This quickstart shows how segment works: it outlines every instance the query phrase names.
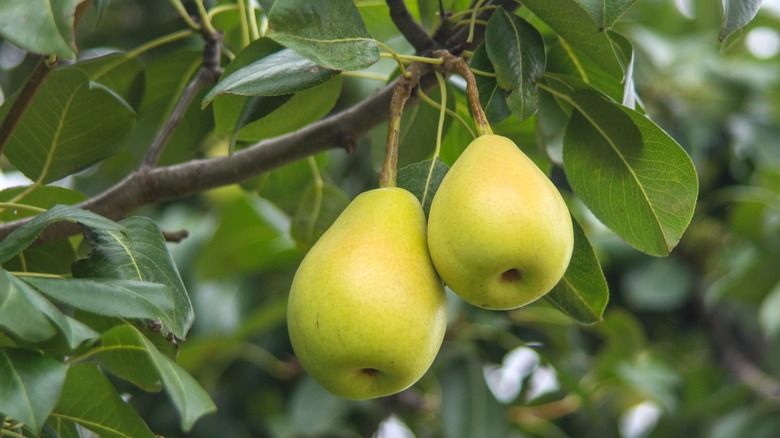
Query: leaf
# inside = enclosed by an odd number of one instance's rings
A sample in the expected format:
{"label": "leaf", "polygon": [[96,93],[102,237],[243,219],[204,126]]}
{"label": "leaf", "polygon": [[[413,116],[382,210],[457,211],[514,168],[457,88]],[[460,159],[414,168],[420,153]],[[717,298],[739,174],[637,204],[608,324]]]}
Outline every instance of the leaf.
{"label": "leaf", "polygon": [[[152,342],[142,335],[135,327],[125,324],[111,329],[103,335],[103,346],[108,348],[97,355],[105,365],[107,357],[115,356],[107,363],[112,363],[109,368],[113,374],[117,370],[117,364],[123,372],[117,375],[124,378],[129,373],[137,372],[139,368],[133,368],[137,364],[141,366],[147,366],[146,371],[151,370],[161,381],[163,387],[181,416],[181,427],[186,431],[190,430],[199,417],[216,410],[215,406],[209,396],[192,377],[171,359],[159,351]],[[124,361],[116,360],[123,355]],[[127,359],[132,356],[132,360]]]}
{"label": "leaf", "polygon": [[[44,329],[48,330],[52,326],[56,329],[55,333],[59,332],[65,341],[66,346],[64,350],[71,351],[76,349],[83,344],[96,339],[99,335],[93,330],[76,320],[64,314],[49,301],[17,277],[9,275],[5,271],[1,271],[9,281],[11,286],[10,291],[16,290],[18,296],[17,301],[20,305],[15,308],[9,306],[8,312],[18,312],[18,314],[9,314],[4,320],[9,322],[8,327],[17,332],[21,327],[33,328],[37,330]],[[52,336],[47,333],[45,337],[36,341],[49,340]],[[48,321],[40,319],[42,314]],[[19,299],[25,300],[20,302]]]}
{"label": "leaf", "polygon": [[203,102],[204,107],[217,96],[224,94],[235,94],[247,96],[268,96],[289,94],[308,89],[325,82],[329,79],[338,74],[338,71],[322,67],[289,49],[284,49],[256,61],[222,78],[216,86],[204,97]]}
{"label": "leaf", "polygon": [[111,53],[106,55],[81,61],[66,68],[84,71],[89,77],[90,81],[100,83],[120,96],[134,108],[139,108],[143,94],[144,65],[139,58],[125,53]]}
{"label": "leaf", "polygon": [[290,234],[296,240],[299,249],[307,252],[334,222],[349,203],[349,197],[339,188],[333,184],[313,183],[301,199],[298,209],[292,219]]}
{"label": "leaf", "polygon": [[777,338],[780,333],[780,283],[777,283],[761,303],[759,310],[758,319],[759,325],[764,335],[773,340]]}
{"label": "leaf", "polygon": [[168,286],[162,284],[131,280],[95,279],[81,279],[69,278],[57,279],[37,277],[27,277],[23,280],[35,287],[44,294],[58,301],[69,305],[75,308],[102,315],[126,318],[149,319],[155,319],[159,320],[168,327],[174,327],[174,302]]}
{"label": "leaf", "polygon": [[501,7],[492,14],[485,32],[485,43],[487,54],[494,68],[497,84],[502,90],[507,91],[506,102],[511,111],[522,122],[536,112],[538,101],[538,92],[536,84],[545,70],[546,58],[544,41],[538,31],[523,19]]}
{"label": "leaf", "polygon": [[[475,78],[480,99],[480,103],[484,110],[488,119],[489,123],[494,124],[501,122],[512,114],[511,110],[507,105],[506,100],[507,92],[498,86],[497,78],[481,75],[475,73]],[[478,46],[470,63],[470,67],[477,70],[488,73],[494,73],[493,66],[490,61],[484,43]]]}
{"label": "leaf", "polygon": [[[134,280],[166,285],[174,304],[173,309],[164,311],[168,317],[163,321],[163,335],[172,332],[178,339],[184,339],[194,319],[193,309],[189,296],[167,248],[166,243],[158,226],[148,218],[135,216],[125,219],[119,223],[127,230],[123,233],[110,230],[89,229],[85,235],[87,243],[93,246],[88,258],[77,261],[73,266],[74,277],[85,278],[98,278]],[[171,325],[167,325],[165,321],[171,321]],[[160,307],[160,302],[155,302]]]}
{"label": "leaf", "polygon": [[90,228],[121,232],[125,231],[124,227],[110,220],[89,211],[74,207],[62,205],[58,205],[35,217],[26,224],[16,230],[0,241],[0,263],[4,263],[12,257],[24,250],[50,225],[56,222],[63,221],[75,222]]}
{"label": "leaf", "polygon": [[100,370],[96,364],[88,363],[82,363],[69,367],[61,396],[51,415],[55,419],[67,421],[74,421],[102,437],[151,437],[155,436],[136,411],[122,399],[114,387]]}
{"label": "leaf", "polygon": [[288,100],[267,115],[246,125],[238,132],[237,140],[253,142],[286,134],[319,120],[329,113],[335,105],[341,94],[343,80],[341,76],[337,76],[320,85],[296,93]]}
{"label": "leaf", "polygon": [[524,0],[522,4],[546,24],[569,45],[575,48],[594,61],[606,72],[612,77],[622,77],[622,69],[608,36],[592,17],[583,5],[574,0]]}
{"label": "leaf", "polygon": [[25,1],[6,1],[0,2],[0,35],[23,49],[33,52],[44,54],[54,54],[63,58],[75,58],[74,19],[76,7],[84,0],[27,0]]}
{"label": "leaf", "polygon": [[627,11],[636,0],[576,0],[582,4],[601,29],[606,29],[611,28],[614,23]]}
{"label": "leaf", "polygon": [[262,118],[268,115],[291,99],[293,96],[291,93],[286,95],[272,96],[250,96],[245,102],[234,128],[231,136],[229,150],[233,150],[240,130],[249,124]]}
{"label": "leaf", "polygon": [[90,82],[86,73],[73,69],[61,69],[53,72],[43,84],[27,110],[21,118],[5,149],[8,159],[28,178],[46,183],[56,181],[116,153],[125,145],[133,130],[135,114],[132,108],[114,93],[99,84]]}
{"label": "leaf", "polygon": [[[51,208],[58,204],[63,204],[72,205],[80,202],[86,199],[86,196],[82,193],[62,187],[54,186],[40,186],[36,187],[31,190],[28,186],[10,188],[0,191],[0,202],[8,202],[24,191],[30,190],[19,203],[24,205],[46,209]],[[0,212],[0,222],[9,222],[26,217],[34,216],[39,213],[34,211],[25,209],[15,209],[6,208]]]}
{"label": "leaf", "polygon": [[328,69],[340,71],[360,70],[368,67],[379,60],[379,47],[368,33],[353,0],[333,0],[325,2],[312,2],[308,0],[277,0],[268,15],[269,28],[267,33],[270,38],[310,59],[316,63]]}
{"label": "leaf", "polygon": [[428,160],[413,164],[407,166],[398,170],[397,179],[398,186],[409,191],[417,197],[423,207],[424,212],[427,218],[430,209],[431,203],[438,188],[449,169],[447,165],[440,160],[436,159],[435,164],[432,160]]}
{"label": "leaf", "polygon": [[732,33],[744,27],[755,17],[762,2],[761,0],[722,0],[723,16],[722,24],[718,39],[721,42],[725,41]]}
{"label": "leaf", "polygon": [[485,381],[481,364],[478,358],[471,354],[444,369],[441,373],[437,373],[441,386],[442,395],[441,418],[444,435],[449,438],[492,437],[502,437],[509,436],[508,423],[505,418],[506,412],[506,407],[501,405],[489,389]]}
{"label": "leaf", "polygon": [[56,404],[65,380],[67,368],[64,364],[43,355],[35,351],[7,348],[0,348],[0,413],[17,421],[23,422],[25,426],[37,433],[39,433],[46,419]]}
{"label": "leaf", "polygon": [[296,249],[295,243],[288,234],[289,223],[280,224],[276,219],[280,213],[266,203],[253,203],[245,197],[237,200],[222,213],[221,221],[214,232],[211,240],[206,243],[200,252],[198,263],[198,274],[204,278],[210,278],[251,273],[257,274],[296,261],[300,255]]}
{"label": "leaf", "polygon": [[571,260],[561,281],[545,296],[548,301],[581,324],[590,324],[602,321],[602,317],[609,298],[609,292],[607,283],[598,260],[580,224],[573,217],[572,221],[574,233],[574,248]]}
{"label": "leaf", "polygon": [[594,91],[583,89],[574,93],[570,99],[577,111],[573,113],[564,138],[564,170],[572,188],[598,219],[631,245],[651,255],[664,256],[677,244],[692,217],[698,191],[697,175],[692,163],[685,151],[659,127],[637,112],[607,100]]}
{"label": "leaf", "polygon": [[57,333],[56,329],[46,316],[29,301],[24,291],[28,286],[18,281],[4,270],[0,269],[0,331],[16,339],[31,343],[38,343],[51,338]]}

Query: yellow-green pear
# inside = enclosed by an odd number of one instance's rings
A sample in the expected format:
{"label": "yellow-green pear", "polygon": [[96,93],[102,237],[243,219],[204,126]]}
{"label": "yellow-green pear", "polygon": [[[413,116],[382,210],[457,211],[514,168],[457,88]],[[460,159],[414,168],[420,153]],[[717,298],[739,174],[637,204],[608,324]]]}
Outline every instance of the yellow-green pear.
{"label": "yellow-green pear", "polygon": [[562,277],[569,263],[573,248],[573,232],[570,214],[559,192],[549,179],[510,139],[496,135],[483,135],[474,140],[464,151],[445,176],[433,199],[429,216],[428,234],[429,250],[439,275],[452,290],[471,304],[488,309],[512,309],[528,304],[550,291]]}
{"label": "yellow-green pear", "polygon": [[359,194],[306,255],[295,275],[288,302],[288,330],[295,353],[308,373],[327,390],[344,398],[367,399],[396,393],[412,385],[427,371],[441,346],[446,326],[446,297],[442,283],[434,269],[427,247],[425,216],[416,196],[401,188],[380,188]]}

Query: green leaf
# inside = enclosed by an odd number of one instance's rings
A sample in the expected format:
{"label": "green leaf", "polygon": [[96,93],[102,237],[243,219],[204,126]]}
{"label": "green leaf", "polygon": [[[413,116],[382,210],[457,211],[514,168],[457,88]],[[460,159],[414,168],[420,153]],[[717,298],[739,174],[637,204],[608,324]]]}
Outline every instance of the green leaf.
{"label": "green leaf", "polygon": [[[9,321],[8,328],[16,332],[22,328],[37,330],[48,330],[53,326],[62,336],[65,342],[65,350],[70,351],[74,350],[83,344],[95,339],[99,336],[96,332],[75,319],[65,315],[53,304],[21,280],[2,271],[11,284],[10,292],[16,291],[18,295],[16,299],[17,306],[14,310],[13,302],[8,306],[5,321]],[[44,339],[30,340],[34,342],[47,340],[52,337],[46,332]],[[41,320],[42,315],[49,321]],[[18,314],[10,314],[10,312],[18,312]]]}
{"label": "green leaf", "polygon": [[39,433],[46,419],[56,404],[65,380],[67,368],[64,364],[43,355],[35,351],[7,348],[1,348],[0,353],[0,413],[24,424],[35,433]]}
{"label": "green leaf", "polygon": [[133,130],[135,114],[132,108],[114,93],[99,84],[90,82],[86,73],[73,69],[55,70],[46,80],[20,121],[5,149],[8,159],[28,178],[46,183],[58,180],[114,154],[124,146]]}
{"label": "green leaf", "polygon": [[44,54],[53,54],[65,58],[74,58],[76,54],[74,35],[74,18],[77,5],[85,0],[28,0],[26,1],[6,1],[0,2],[0,35],[23,49],[33,52]]}
{"label": "green leaf", "polygon": [[506,102],[511,111],[522,122],[536,112],[538,101],[538,92],[536,84],[545,70],[546,58],[544,41],[538,31],[523,19],[501,7],[494,12],[489,21],[485,32],[485,45],[488,56],[494,68],[497,83],[500,88],[508,93],[506,97]]}
{"label": "green leaf", "polygon": [[257,274],[291,263],[298,259],[299,255],[294,242],[288,234],[289,223],[281,223],[277,220],[279,213],[267,203],[253,202],[245,198],[237,200],[222,213],[221,220],[210,241],[206,243],[200,252],[197,273],[206,278],[252,273]]}
{"label": "green leaf", "polygon": [[779,281],[764,299],[761,303],[759,310],[758,319],[759,325],[763,333],[770,339],[777,339],[780,332],[780,283]]}
{"label": "green leaf", "polygon": [[552,29],[570,46],[577,49],[597,63],[605,72],[614,77],[622,77],[622,69],[608,36],[591,16],[586,8],[575,0],[524,0],[522,4]]}
{"label": "green leaf", "polygon": [[100,370],[96,364],[82,363],[69,367],[60,398],[51,415],[55,420],[73,421],[103,437],[125,437],[130,438],[155,436],[144,422],[137,412],[120,397],[119,393]]}
{"label": "green leaf", "polygon": [[78,62],[66,68],[80,70],[88,74],[90,80],[102,84],[124,99],[134,108],[138,109],[143,93],[144,65],[138,57],[132,57],[124,53],[112,53],[107,55]]}
{"label": "green leaf", "polygon": [[[512,113],[511,109],[507,106],[506,97],[508,93],[499,86],[496,78],[478,74],[474,74],[480,98],[480,103],[484,110],[488,119],[489,123],[494,124],[498,123],[510,116]],[[488,73],[494,73],[494,68],[488,56],[484,42],[478,46],[469,65],[474,69]]]}
{"label": "green leaf", "polygon": [[268,36],[283,45],[294,50],[318,64],[328,69],[340,71],[360,70],[370,66],[379,60],[379,48],[368,33],[353,0],[333,0],[325,2],[312,2],[308,0],[277,0],[268,15],[269,28]]}
{"label": "green leaf", "polygon": [[102,366],[113,375],[128,381],[145,391],[156,392],[162,390],[163,386],[158,370],[150,357],[150,353],[142,339],[144,335],[136,329],[131,329],[125,324],[118,324],[104,331],[100,339],[100,344],[97,356]]}
{"label": "green leaf", "polygon": [[301,250],[306,251],[311,248],[322,235],[333,223],[349,203],[349,198],[341,189],[334,185],[320,182],[312,184],[301,199],[298,209],[292,219],[290,234],[296,241]]}
{"label": "green leaf", "polygon": [[124,227],[110,220],[89,211],[74,207],[62,205],[58,205],[35,217],[26,224],[13,232],[0,242],[0,264],[5,262],[31,245],[44,229],[55,222],[64,221],[76,222],[86,227],[117,232],[124,232]]}
{"label": "green leaf", "polygon": [[611,28],[614,23],[627,11],[636,0],[578,0],[585,8],[601,29],[606,29]]}
{"label": "green leaf", "polygon": [[245,102],[234,128],[231,136],[229,150],[233,150],[240,130],[249,124],[262,118],[270,114],[275,110],[290,100],[294,96],[291,94],[286,95],[272,96],[252,96],[245,100]]}
{"label": "green leaf", "polygon": [[[192,376],[185,371],[170,358],[158,350],[150,340],[145,337],[134,327],[130,325],[122,325],[114,328],[105,333],[103,337],[103,346],[107,349],[97,355],[105,365],[108,355],[114,355],[112,362],[114,366],[109,368],[113,374],[119,365],[123,371],[119,376],[125,378],[128,373],[134,373],[141,369],[154,372],[171,399],[181,416],[181,427],[186,431],[190,430],[198,418],[210,412],[216,411],[216,407],[208,395]],[[117,361],[118,355],[124,355],[124,361]],[[133,368],[137,364],[142,367],[146,365],[150,368]]]}
{"label": "green leaf", "polygon": [[131,280],[95,279],[79,279],[69,278],[57,279],[37,277],[25,277],[24,281],[32,285],[44,294],[58,301],[86,311],[102,315],[126,318],[149,319],[157,319],[170,329],[175,323],[174,301],[171,295],[171,288],[162,284]]}
{"label": "green leaf", "polygon": [[76,252],[69,240],[60,240],[31,246],[2,265],[6,269],[10,271],[44,273],[54,274],[65,276],[71,274],[71,265],[76,259]]}
{"label": "green leaf", "polygon": [[[174,304],[173,309],[164,311],[168,318],[162,322],[171,321],[171,326],[163,324],[163,334],[172,332],[178,339],[184,339],[193,321],[194,315],[190,299],[176,267],[167,249],[165,240],[158,226],[148,218],[135,216],[125,219],[119,223],[127,230],[123,233],[110,230],[89,229],[85,235],[87,243],[93,246],[88,258],[80,260],[73,265],[73,276],[83,278],[99,278],[136,280],[166,285]],[[161,306],[160,301],[155,301],[156,305]]]}
{"label": "green leaf", "polygon": [[761,4],[761,0],[722,0],[723,16],[722,24],[718,39],[722,42],[726,40],[731,34],[747,25],[756,15]]}
{"label": "green leaf", "polygon": [[698,191],[698,182],[696,172],[690,159],[684,150],[658,126],[637,112],[609,101],[595,91],[583,89],[573,93],[569,100],[577,110],[573,113],[564,138],[564,170],[571,186],[596,217],[628,243],[649,254],[659,256],[667,255],[678,242],[692,217]]}
{"label": "green leaf", "polygon": [[[72,205],[80,202],[86,199],[85,195],[79,192],[65,188],[56,186],[40,186],[36,187],[31,190],[28,186],[10,188],[0,191],[0,202],[8,202],[24,191],[30,190],[18,204],[47,209],[51,208],[58,204]],[[0,212],[0,222],[9,222],[38,214],[36,211],[24,209],[13,209],[7,208]]]}
{"label": "green leaf", "polygon": [[484,379],[482,365],[479,359],[472,354],[460,360],[444,369],[438,376],[442,393],[441,420],[445,437],[452,438],[490,437],[502,437],[509,436],[508,425],[505,408],[495,397],[489,389]]}
{"label": "green leaf", "polygon": [[268,96],[289,94],[308,89],[325,82],[329,79],[338,74],[338,71],[322,67],[289,49],[284,49],[260,59],[224,77],[220,81],[203,99],[204,106],[219,95],[226,94],[234,94],[248,96]]}
{"label": "green leaf", "polygon": [[253,142],[282,135],[288,133],[312,123],[320,119],[329,113],[336,103],[341,93],[343,81],[341,75],[327,81],[327,82],[297,93],[269,114],[244,126],[238,133],[237,139],[242,141]]}
{"label": "green leaf", "polygon": [[0,330],[15,339],[31,343],[38,343],[51,338],[57,333],[56,329],[43,312],[27,299],[25,292],[29,287],[4,270],[0,269]]}
{"label": "green leaf", "polygon": [[433,198],[441,182],[450,168],[438,158],[435,162],[431,160],[426,160],[418,163],[412,164],[398,170],[397,180],[398,186],[409,191],[417,197],[420,202],[427,218]]}
{"label": "green leaf", "polygon": [[602,321],[601,320],[609,298],[609,292],[607,283],[598,260],[580,224],[573,218],[574,240],[574,249],[570,263],[561,281],[545,296],[547,300],[581,324],[590,324]]}

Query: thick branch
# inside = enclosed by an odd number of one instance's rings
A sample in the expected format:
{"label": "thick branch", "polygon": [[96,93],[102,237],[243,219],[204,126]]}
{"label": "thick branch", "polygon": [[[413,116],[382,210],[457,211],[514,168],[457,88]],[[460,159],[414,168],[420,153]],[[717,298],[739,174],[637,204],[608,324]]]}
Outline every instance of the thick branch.
{"label": "thick branch", "polygon": [[417,23],[411,15],[403,0],[386,0],[390,13],[391,18],[396,26],[405,38],[415,49],[418,55],[422,55],[434,49],[436,44],[419,23]]}

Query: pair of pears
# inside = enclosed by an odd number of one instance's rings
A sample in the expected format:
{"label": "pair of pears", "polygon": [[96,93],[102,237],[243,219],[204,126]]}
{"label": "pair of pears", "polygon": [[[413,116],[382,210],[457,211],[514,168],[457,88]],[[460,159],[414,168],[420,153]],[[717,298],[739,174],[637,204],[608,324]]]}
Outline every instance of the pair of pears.
{"label": "pair of pears", "polygon": [[415,383],[430,367],[441,345],[446,328],[447,306],[442,280],[456,293],[479,308],[508,309],[523,306],[547,293],[561,279],[571,256],[573,241],[572,224],[567,207],[554,185],[508,138],[485,134],[472,142],[446,175],[434,197],[427,224],[421,205],[415,196],[402,188],[381,188],[362,193],[350,204],[304,258],[294,277],[288,304],[288,328],[293,348],[306,371],[326,389],[343,398],[364,399],[398,393]]}

